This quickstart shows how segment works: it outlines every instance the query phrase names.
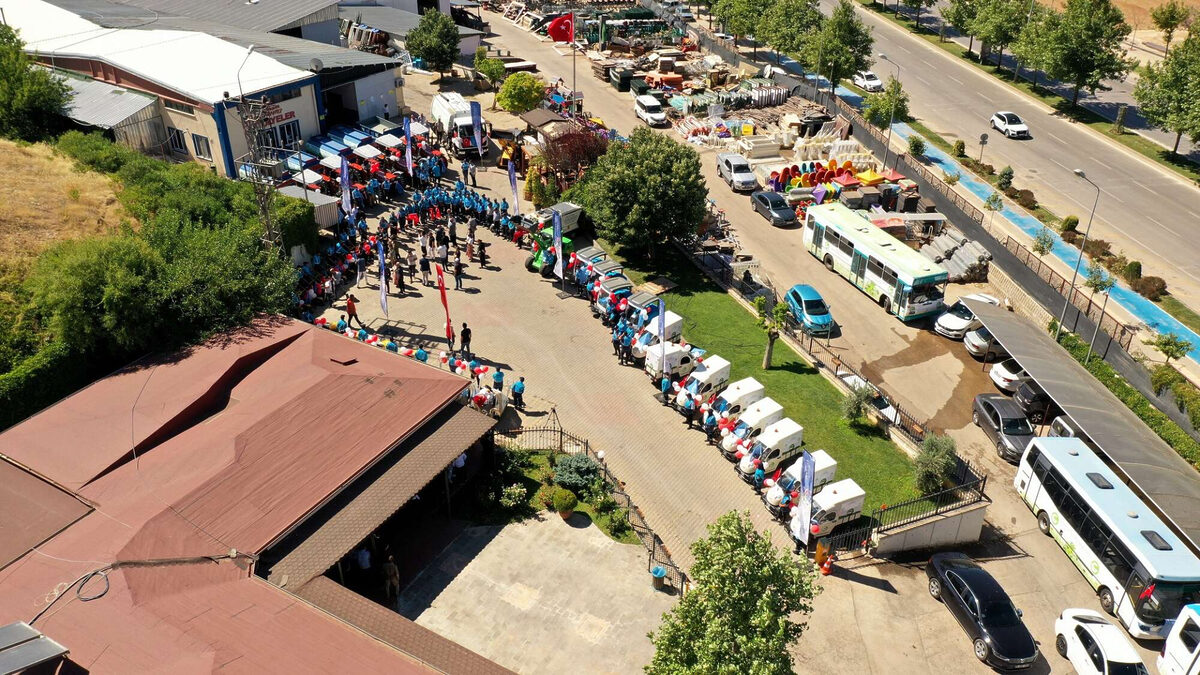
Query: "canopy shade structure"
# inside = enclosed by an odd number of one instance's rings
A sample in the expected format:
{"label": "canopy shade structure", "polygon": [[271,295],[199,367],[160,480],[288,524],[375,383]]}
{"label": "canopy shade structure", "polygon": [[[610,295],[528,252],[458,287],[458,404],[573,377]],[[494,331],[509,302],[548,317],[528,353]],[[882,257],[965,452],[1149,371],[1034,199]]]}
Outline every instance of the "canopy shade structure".
{"label": "canopy shade structure", "polygon": [[970,299],[963,300],[995,338],[1086,436],[1097,451],[1184,540],[1190,548],[1200,554],[1200,473],[1159,437],[1128,408],[1057,344],[1048,332],[999,306]]}

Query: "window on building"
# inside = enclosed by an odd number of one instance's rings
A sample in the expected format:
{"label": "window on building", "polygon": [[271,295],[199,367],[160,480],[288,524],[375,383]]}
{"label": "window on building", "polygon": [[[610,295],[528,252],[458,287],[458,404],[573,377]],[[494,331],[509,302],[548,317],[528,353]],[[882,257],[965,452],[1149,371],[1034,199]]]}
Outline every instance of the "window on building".
{"label": "window on building", "polygon": [[302,141],[299,121],[296,120],[279,125],[275,128],[277,132],[277,136],[281,147],[288,149],[295,147],[298,141]]}
{"label": "window on building", "polygon": [[195,156],[202,159],[211,160],[212,158],[209,141],[207,137],[192,133],[192,138]]}
{"label": "window on building", "polygon": [[187,147],[184,133],[179,129],[171,127],[167,127],[168,141],[171,150],[176,153],[187,154]]}
{"label": "window on building", "polygon": [[190,115],[194,115],[194,107],[190,105],[166,99],[163,99],[163,104],[165,108]]}
{"label": "window on building", "polygon": [[265,97],[266,102],[269,104],[278,104],[284,101],[299,97],[301,94],[301,89],[299,88],[276,93]]}

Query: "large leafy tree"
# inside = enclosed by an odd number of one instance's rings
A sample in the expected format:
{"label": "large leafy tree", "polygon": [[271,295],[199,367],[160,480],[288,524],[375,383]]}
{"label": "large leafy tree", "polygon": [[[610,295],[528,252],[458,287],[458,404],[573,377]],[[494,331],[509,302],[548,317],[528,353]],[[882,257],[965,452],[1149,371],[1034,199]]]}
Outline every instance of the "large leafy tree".
{"label": "large leafy tree", "polygon": [[715,0],[713,7],[713,13],[728,32],[733,34],[736,38],[753,34],[758,24],[760,16],[772,6],[774,0]]}
{"label": "large leafy tree", "polygon": [[1192,15],[1192,8],[1178,0],[1168,0],[1163,4],[1158,6],[1151,10],[1151,18],[1156,28],[1162,32],[1165,44],[1164,49],[1169,52],[1175,33],[1178,29],[1188,23]]}
{"label": "large leafy tree", "polygon": [[909,113],[909,95],[903,89],[901,82],[894,77],[889,77],[883,91],[868,94],[864,99],[863,112],[865,119],[876,126],[885,127],[891,120],[900,121],[907,120]]}
{"label": "large leafy tree", "polygon": [[777,0],[760,16],[755,35],[778,53],[794,56],[800,53],[810,34],[819,26],[822,19],[816,0]]}
{"label": "large leafy tree", "polygon": [[969,37],[968,53],[972,50],[975,37],[973,26],[977,16],[980,0],[951,0],[942,13],[943,19],[961,33]]}
{"label": "large leafy tree", "polygon": [[1040,72],[1044,72],[1049,68],[1057,47],[1055,43],[1061,18],[1061,13],[1041,5],[1035,5],[1029,20],[1012,46],[1012,51],[1019,61],[1014,73],[1015,80],[1022,66],[1031,69],[1034,75],[1033,84],[1037,85]]}
{"label": "large leafy tree", "polygon": [[859,70],[866,70],[870,65],[873,42],[871,31],[856,14],[853,3],[849,0],[840,0],[831,14],[805,42],[802,56],[805,64],[819,75],[829,75],[832,88],[842,77]]}
{"label": "large leafy tree", "polygon": [[813,597],[820,591],[812,565],[804,559],[797,561],[773,545],[769,535],[755,530],[747,512],[729,512],[708,527],[708,536],[691,545],[696,562],[690,571],[695,587],[665,616],[658,632],[651,635],[656,651],[645,671],[650,675],[675,675],[681,673],[707,673],[761,675],[785,674],[793,672],[789,648],[800,636],[807,624],[793,620],[793,616],[811,613]]}
{"label": "large leafy tree", "polygon": [[36,66],[32,57],[24,52],[24,43],[10,26],[0,23],[0,135],[7,137],[28,141],[40,140],[52,134],[63,121],[62,117],[71,97],[70,91],[64,80],[47,69]]}
{"label": "large leafy tree", "polygon": [[1200,35],[1192,34],[1174,48],[1160,64],[1149,64],[1135,87],[1134,96],[1144,117],[1154,126],[1177,135],[1171,152],[1177,153],[1181,137],[1186,134],[1194,142],[1200,142]]}
{"label": "large leafy tree", "polygon": [[611,143],[607,151],[568,194],[568,198],[581,204],[594,221],[601,236],[623,247],[632,255],[653,256],[657,249],[671,238],[693,232],[703,218],[707,189],[700,172],[700,159],[695,149],[640,126],[633,133],[628,143]]}
{"label": "large leafy tree", "polygon": [[546,84],[541,78],[526,72],[516,72],[506,78],[496,97],[496,103],[504,110],[516,115],[532,110],[540,105],[545,96]]}
{"label": "large leafy tree", "polygon": [[1025,3],[1021,0],[979,0],[975,18],[970,24],[970,32],[983,42],[980,60],[983,61],[983,50],[997,50],[996,62],[997,67],[1001,64],[1004,50],[1015,41],[1023,24],[1027,10]]}
{"label": "large leafy tree", "polygon": [[564,175],[573,175],[582,168],[590,167],[607,151],[609,143],[606,137],[583,129],[577,129],[555,136],[545,147],[542,154],[549,168]]}
{"label": "large leafy tree", "polygon": [[440,73],[450,70],[459,53],[459,35],[458,28],[450,16],[435,10],[431,10],[422,15],[418,25],[405,36],[405,47],[411,55],[423,60],[425,68]]}
{"label": "large leafy tree", "polygon": [[1072,105],[1077,105],[1080,92],[1084,87],[1093,92],[1103,80],[1123,77],[1131,68],[1132,62],[1125,57],[1123,43],[1131,31],[1120,9],[1110,0],[1068,0],[1052,36],[1054,48],[1045,71],[1050,76],[1073,85]]}
{"label": "large leafy tree", "polygon": [[487,47],[478,47],[474,59],[474,66],[478,73],[487,80],[493,91],[493,98],[491,108],[495,109],[499,87],[507,75],[507,70],[503,61],[487,57]]}

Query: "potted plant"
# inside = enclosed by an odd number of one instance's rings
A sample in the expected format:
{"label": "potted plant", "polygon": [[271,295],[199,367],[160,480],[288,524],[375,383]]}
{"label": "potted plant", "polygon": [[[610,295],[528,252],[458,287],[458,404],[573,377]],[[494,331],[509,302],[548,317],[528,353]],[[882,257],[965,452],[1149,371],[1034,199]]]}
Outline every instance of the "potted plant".
{"label": "potted plant", "polygon": [[578,503],[578,499],[574,493],[564,488],[558,488],[554,494],[554,508],[564,520],[570,517]]}

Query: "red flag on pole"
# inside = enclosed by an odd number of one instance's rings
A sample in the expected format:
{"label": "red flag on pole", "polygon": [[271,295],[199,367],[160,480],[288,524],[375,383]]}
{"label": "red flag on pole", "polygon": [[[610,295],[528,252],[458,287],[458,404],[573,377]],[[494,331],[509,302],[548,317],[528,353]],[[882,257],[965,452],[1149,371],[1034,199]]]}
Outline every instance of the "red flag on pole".
{"label": "red flag on pole", "polygon": [[552,20],[547,27],[547,35],[555,42],[574,42],[574,16],[572,12]]}
{"label": "red flag on pole", "polygon": [[440,264],[435,264],[436,275],[442,303],[444,307],[446,319],[445,330],[447,339],[450,340],[453,335],[452,326],[448,306],[443,268]]}

